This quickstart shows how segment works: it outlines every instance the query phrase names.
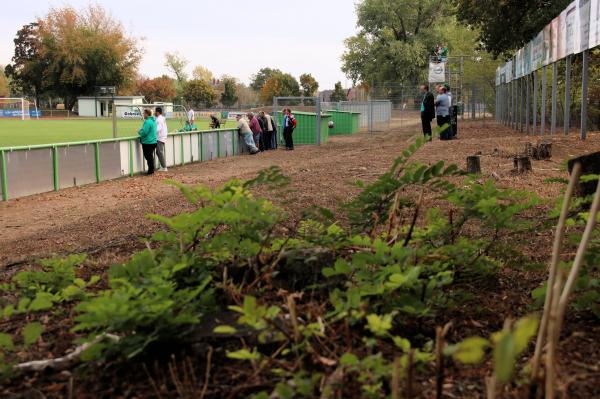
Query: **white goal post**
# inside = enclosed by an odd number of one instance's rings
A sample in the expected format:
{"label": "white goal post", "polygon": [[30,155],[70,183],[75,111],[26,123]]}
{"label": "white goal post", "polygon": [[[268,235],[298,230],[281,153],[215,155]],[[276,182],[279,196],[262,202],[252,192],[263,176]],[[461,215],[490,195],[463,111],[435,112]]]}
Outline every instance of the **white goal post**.
{"label": "white goal post", "polygon": [[31,119],[32,114],[31,112],[33,107],[35,119],[39,119],[39,114],[36,103],[20,97],[19,98],[5,97],[7,98],[0,97],[0,118],[11,118],[16,119],[27,120]]}

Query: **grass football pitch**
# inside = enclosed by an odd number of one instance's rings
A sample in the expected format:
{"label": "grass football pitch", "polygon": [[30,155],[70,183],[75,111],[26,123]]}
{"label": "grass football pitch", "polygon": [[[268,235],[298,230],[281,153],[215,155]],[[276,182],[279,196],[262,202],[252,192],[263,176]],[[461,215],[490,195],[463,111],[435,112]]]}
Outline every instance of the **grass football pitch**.
{"label": "grass football pitch", "polygon": [[[73,142],[112,138],[112,119],[86,119],[38,120],[33,119],[29,120],[0,119],[0,148],[6,147]],[[142,124],[142,119],[118,119],[117,124],[118,137],[125,137],[136,136]],[[183,128],[182,120],[177,119],[167,119],[169,133]],[[200,119],[195,122],[199,130],[209,130],[209,119]],[[234,123],[228,122],[225,127],[231,127]]]}

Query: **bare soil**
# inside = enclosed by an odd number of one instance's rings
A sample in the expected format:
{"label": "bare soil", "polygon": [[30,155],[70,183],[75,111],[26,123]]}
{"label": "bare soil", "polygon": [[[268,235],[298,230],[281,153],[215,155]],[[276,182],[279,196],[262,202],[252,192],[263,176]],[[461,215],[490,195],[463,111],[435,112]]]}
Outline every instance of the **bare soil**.
{"label": "bare soil", "polygon": [[[299,147],[293,152],[278,150],[257,155],[223,159],[174,168],[167,173],[150,177],[138,176],[14,200],[0,204],[0,282],[40,257],[84,251],[90,253],[90,272],[100,273],[113,263],[124,260],[143,246],[141,239],[161,227],[144,216],[150,213],[172,215],[190,208],[177,189],[164,183],[165,178],[188,184],[218,185],[232,178],[247,179],[254,177],[259,170],[277,164],[291,180],[291,193],[283,198],[259,189],[255,194],[266,196],[290,212],[290,223],[300,218],[302,210],[314,205],[336,210],[341,202],[349,201],[359,190],[351,184],[358,179],[370,182],[385,171],[419,131],[419,121],[405,121],[393,124],[389,131],[331,138],[329,144],[318,147]],[[544,136],[543,141],[553,143],[553,157],[546,161],[533,161],[533,172],[522,175],[513,174],[512,155],[523,151],[526,143],[537,143],[541,138],[528,136],[488,121],[460,122],[459,139],[445,142],[435,141],[422,148],[414,158],[427,164],[443,160],[464,167],[468,155],[481,154],[482,179],[493,178],[502,186],[536,192],[542,200],[532,216],[543,219],[561,193],[562,186],[546,179],[568,177],[563,165],[568,158],[600,150],[600,134],[593,133],[583,142],[574,135]],[[469,287],[475,299],[432,322],[439,326],[452,319],[455,325],[448,340],[475,334],[486,336],[500,328],[505,317],[516,317],[531,311],[531,293],[545,278],[544,270],[506,269],[493,286]],[[562,390],[565,398],[600,398],[600,388],[597,382],[600,372],[600,321],[574,314],[567,320],[559,361],[563,377]],[[490,367],[469,368],[450,365],[445,390],[448,398],[483,398],[483,380]],[[517,244],[525,247],[531,262],[545,263],[552,244],[552,227],[541,225],[535,235]],[[53,378],[51,385],[43,378],[34,377],[23,382],[23,392],[42,392],[49,397],[63,397],[71,383]],[[130,394],[121,397],[148,397],[141,394],[148,391],[148,380],[132,381]],[[64,340],[50,349],[58,357],[70,346],[66,334],[58,334]],[[508,386],[501,397],[528,397],[522,388]],[[431,381],[423,381],[422,397],[432,397]],[[84,384],[74,388],[83,397],[90,397]],[[68,328],[70,321],[57,321],[57,328]],[[18,327],[0,323],[0,329],[14,329]],[[25,360],[31,360],[43,354],[30,353]],[[434,200],[428,200],[428,206],[437,206]]]}

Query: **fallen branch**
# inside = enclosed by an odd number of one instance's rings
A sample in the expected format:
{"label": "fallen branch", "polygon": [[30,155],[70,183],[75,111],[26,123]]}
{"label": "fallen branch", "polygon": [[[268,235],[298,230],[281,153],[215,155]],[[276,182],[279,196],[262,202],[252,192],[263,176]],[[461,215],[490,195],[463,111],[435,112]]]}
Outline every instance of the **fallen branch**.
{"label": "fallen branch", "polygon": [[93,339],[93,340],[76,347],[74,351],[65,356],[51,359],[32,361],[18,364],[14,366],[14,370],[25,371],[41,371],[50,368],[59,371],[67,369],[80,361],[80,357],[83,352],[89,348],[105,339],[115,342],[119,341],[121,337],[111,334],[101,334]]}

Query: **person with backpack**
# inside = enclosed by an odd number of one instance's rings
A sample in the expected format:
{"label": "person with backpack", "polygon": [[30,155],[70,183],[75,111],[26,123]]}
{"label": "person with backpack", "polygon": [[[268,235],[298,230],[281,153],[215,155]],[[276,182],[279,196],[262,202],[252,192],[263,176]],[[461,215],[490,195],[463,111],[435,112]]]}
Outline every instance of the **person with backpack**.
{"label": "person with backpack", "polygon": [[294,150],[293,136],[293,132],[296,127],[297,122],[294,116],[289,108],[285,108],[283,111],[283,132],[286,149],[289,151]]}
{"label": "person with backpack", "polygon": [[447,125],[447,129],[444,130],[440,135],[440,140],[449,140],[453,137],[451,124],[450,111],[451,104],[450,103],[450,99],[447,93],[447,89],[443,86],[439,86],[439,94],[436,99],[435,103],[437,119],[437,125],[440,127]]}
{"label": "person with backpack", "polygon": [[148,166],[147,175],[153,175],[155,170],[154,155],[157,145],[157,127],[155,119],[152,115],[152,111],[149,109],[145,109],[143,114],[144,116],[144,121],[142,127],[138,132],[143,151],[143,155],[146,160]]}

